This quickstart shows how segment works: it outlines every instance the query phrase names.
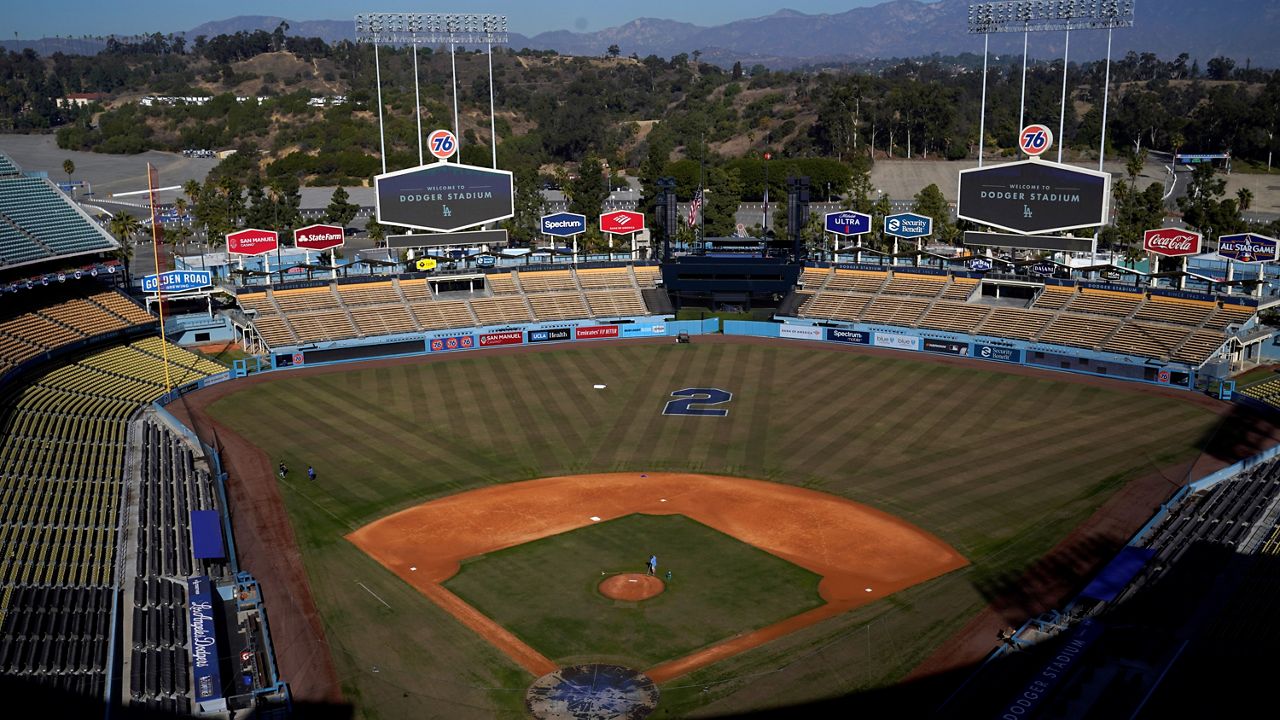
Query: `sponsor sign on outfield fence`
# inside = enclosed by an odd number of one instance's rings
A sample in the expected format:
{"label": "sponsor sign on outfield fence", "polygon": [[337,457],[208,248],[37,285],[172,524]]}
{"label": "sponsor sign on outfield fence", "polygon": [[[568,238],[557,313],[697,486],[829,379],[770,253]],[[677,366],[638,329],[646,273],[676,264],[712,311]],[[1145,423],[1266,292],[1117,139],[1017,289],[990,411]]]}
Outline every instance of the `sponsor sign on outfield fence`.
{"label": "sponsor sign on outfield fence", "polygon": [[975,347],[975,357],[983,359],[1006,362],[1020,363],[1022,360],[1022,350],[983,344],[977,344]]}
{"label": "sponsor sign on outfield fence", "polygon": [[923,340],[923,351],[962,356],[967,356],[969,353],[969,344],[965,342],[931,339],[927,338]]}
{"label": "sponsor sign on outfield fence", "polygon": [[527,332],[527,342],[532,343],[569,340],[573,337],[570,328],[554,328],[550,329],[532,330]]}
{"label": "sponsor sign on outfield fence", "polygon": [[523,344],[524,340],[524,332],[517,330],[483,334],[479,336],[479,347],[486,347],[499,346],[506,345]]}
{"label": "sponsor sign on outfield fence", "polygon": [[839,328],[827,328],[825,331],[825,338],[827,341],[858,344],[870,344],[870,333],[863,331],[858,331]]}
{"label": "sponsor sign on outfield fence", "polygon": [[920,350],[920,338],[912,336],[898,335],[897,334],[876,332],[873,336],[873,343],[875,346],[906,350]]}
{"label": "sponsor sign on outfield fence", "polygon": [[606,326],[597,326],[579,327],[575,328],[575,337],[580,340],[587,339],[615,338],[619,336],[619,328],[616,324]]}
{"label": "sponsor sign on outfield fence", "polygon": [[814,326],[807,326],[783,324],[779,328],[779,336],[785,338],[820,340],[822,339],[822,328]]}
{"label": "sponsor sign on outfield fence", "polygon": [[429,340],[427,346],[429,352],[443,352],[459,350],[467,350],[475,347],[475,338],[471,335],[460,335],[456,336],[452,336],[433,338]]}

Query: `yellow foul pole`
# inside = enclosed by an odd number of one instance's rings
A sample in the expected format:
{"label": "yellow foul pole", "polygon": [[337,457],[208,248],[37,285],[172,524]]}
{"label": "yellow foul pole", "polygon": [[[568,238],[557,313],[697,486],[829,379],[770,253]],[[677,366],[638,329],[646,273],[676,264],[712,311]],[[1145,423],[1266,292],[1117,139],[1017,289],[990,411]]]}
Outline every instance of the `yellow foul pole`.
{"label": "yellow foul pole", "polygon": [[160,332],[162,359],[164,371],[166,394],[172,391],[169,363],[167,352],[163,298],[163,285],[161,281],[163,269],[160,264],[160,255],[159,251],[160,237],[159,224],[157,220],[156,209],[157,202],[156,191],[158,184],[157,171],[149,162],[147,166],[148,186],[148,193],[151,211],[151,225],[153,244],[153,255],[157,278],[157,285],[156,290]]}

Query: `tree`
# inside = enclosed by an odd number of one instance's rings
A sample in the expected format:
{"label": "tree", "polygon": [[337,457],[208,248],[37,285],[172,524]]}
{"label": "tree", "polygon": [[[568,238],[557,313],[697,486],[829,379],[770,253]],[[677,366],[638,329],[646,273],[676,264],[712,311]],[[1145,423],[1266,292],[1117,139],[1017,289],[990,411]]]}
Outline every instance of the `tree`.
{"label": "tree", "polygon": [[537,168],[532,165],[520,165],[514,171],[515,196],[513,217],[502,224],[514,240],[530,241],[537,237],[540,229],[540,218],[543,207],[543,200],[539,185]]}
{"label": "tree", "polygon": [[1226,80],[1230,78],[1233,69],[1235,65],[1235,60],[1231,58],[1223,56],[1219,56],[1209,60],[1206,66],[1207,77],[1212,80]]}
{"label": "tree", "polygon": [[737,171],[714,167],[708,171],[702,211],[705,235],[711,237],[724,237],[733,235],[736,230],[736,214],[742,189],[741,181]]}
{"label": "tree", "polygon": [[600,158],[589,155],[580,163],[578,177],[570,182],[568,190],[570,212],[582,214],[589,218],[599,215],[610,192],[606,184],[603,164]]}
{"label": "tree", "polygon": [[1217,170],[1209,163],[1195,165],[1186,195],[1177,199],[1178,206],[1183,214],[1183,219],[1188,225],[1205,234],[1207,240],[1238,231],[1244,226],[1239,217],[1237,201],[1233,199],[1222,199],[1225,192],[1225,179],[1215,176]]}
{"label": "tree", "polygon": [[132,245],[133,238],[141,231],[141,222],[135,217],[122,210],[111,216],[108,224],[109,232],[123,245]]}
{"label": "tree", "polygon": [[68,183],[70,184],[72,175],[75,171],[75,163],[70,159],[65,159],[63,162],[62,167],[68,178]]}
{"label": "tree", "polygon": [[616,59],[620,53],[620,47],[616,44],[612,44],[607,48],[607,53],[608,57]]}
{"label": "tree", "polygon": [[1239,188],[1236,193],[1238,208],[1241,213],[1247,212],[1251,207],[1254,196],[1253,192],[1247,188]]}
{"label": "tree", "polygon": [[378,246],[385,236],[385,231],[382,225],[375,218],[371,217],[366,224],[366,230],[370,239],[374,242],[375,246]]}
{"label": "tree", "polygon": [[952,235],[949,228],[951,224],[949,206],[940,188],[935,184],[930,184],[915,195],[913,211],[933,219],[934,235],[940,238],[948,237]]}
{"label": "tree", "polygon": [[334,191],[327,207],[325,217],[326,221],[345,227],[349,225],[359,211],[359,206],[349,201],[349,195],[345,188],[339,186]]}
{"label": "tree", "polygon": [[743,69],[741,61],[735,61],[732,67],[731,76],[733,80],[740,80],[743,76]]}

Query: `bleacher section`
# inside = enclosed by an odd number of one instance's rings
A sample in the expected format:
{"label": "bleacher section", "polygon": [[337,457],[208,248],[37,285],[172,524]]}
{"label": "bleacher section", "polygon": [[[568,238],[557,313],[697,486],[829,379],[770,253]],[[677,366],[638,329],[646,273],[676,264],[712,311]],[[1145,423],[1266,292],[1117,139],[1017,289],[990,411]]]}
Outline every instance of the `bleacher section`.
{"label": "bleacher section", "polygon": [[123,296],[112,291],[70,296],[60,302],[22,304],[12,310],[17,314],[0,316],[8,319],[0,319],[0,374],[32,358],[64,345],[90,337],[155,321],[150,315]]}
{"label": "bleacher section", "polygon": [[[0,557],[0,672],[82,695],[103,697],[111,634],[112,606],[127,420],[139,406],[164,394],[164,370],[157,356],[161,341],[153,339],[98,351],[7,390],[0,399],[0,546],[6,550]],[[166,350],[181,376],[191,377],[222,368],[173,345]]]}
{"label": "bleacher section", "polygon": [[22,176],[10,160],[0,154],[0,266],[8,266],[88,253],[110,251],[120,247],[116,241],[77,207],[47,179]]}
{"label": "bleacher section", "polygon": [[800,318],[890,325],[1041,342],[1174,361],[1199,365],[1226,343],[1225,327],[1247,321],[1255,308],[1157,295],[1047,284],[1026,307],[986,303],[976,294],[979,279],[911,273],[910,269],[888,271],[806,268],[801,279],[805,289],[796,314]]}
{"label": "bleacher section", "polygon": [[487,290],[472,294],[465,292],[447,292],[437,297],[425,279],[397,279],[386,282],[333,285],[242,294],[237,298],[265,342],[271,347],[475,326],[499,326],[544,321],[641,316],[651,314],[641,293],[655,284],[660,275],[653,266],[624,267],[523,271],[485,275]]}

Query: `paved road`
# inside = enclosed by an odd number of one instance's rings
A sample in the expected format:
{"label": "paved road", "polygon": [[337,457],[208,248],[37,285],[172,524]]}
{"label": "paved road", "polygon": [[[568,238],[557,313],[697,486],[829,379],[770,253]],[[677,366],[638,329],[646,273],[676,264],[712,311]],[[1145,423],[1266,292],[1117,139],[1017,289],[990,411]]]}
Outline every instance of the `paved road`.
{"label": "paved road", "polygon": [[89,180],[95,194],[102,199],[112,193],[147,190],[146,166],[149,162],[158,169],[161,186],[180,185],[191,179],[202,181],[219,160],[211,158],[202,159],[186,158],[176,153],[150,151],[135,155],[114,155],[58,149],[54,135],[32,135],[0,134],[0,149],[27,172],[46,171],[55,182],[68,179],[62,171],[63,160],[71,159],[77,167],[72,180]]}

